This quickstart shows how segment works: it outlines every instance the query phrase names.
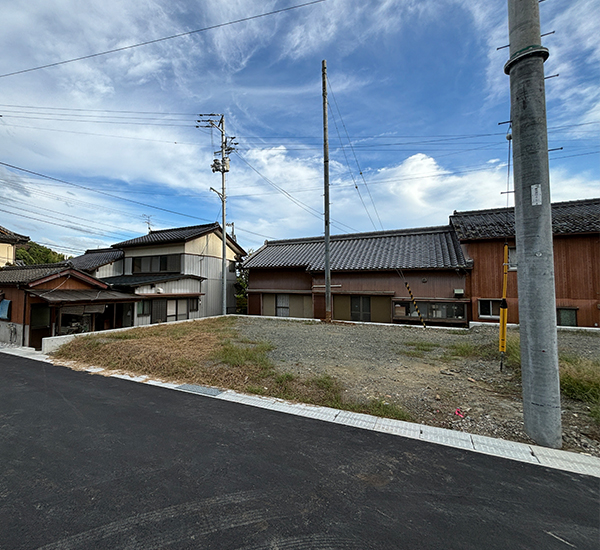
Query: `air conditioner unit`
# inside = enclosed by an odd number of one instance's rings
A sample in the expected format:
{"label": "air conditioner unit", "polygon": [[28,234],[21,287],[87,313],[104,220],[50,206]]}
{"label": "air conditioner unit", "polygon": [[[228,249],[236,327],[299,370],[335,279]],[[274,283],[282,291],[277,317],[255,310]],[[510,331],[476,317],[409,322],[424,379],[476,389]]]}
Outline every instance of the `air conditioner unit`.
{"label": "air conditioner unit", "polygon": [[161,294],[164,293],[164,289],[160,287],[156,287],[155,291],[157,294]]}

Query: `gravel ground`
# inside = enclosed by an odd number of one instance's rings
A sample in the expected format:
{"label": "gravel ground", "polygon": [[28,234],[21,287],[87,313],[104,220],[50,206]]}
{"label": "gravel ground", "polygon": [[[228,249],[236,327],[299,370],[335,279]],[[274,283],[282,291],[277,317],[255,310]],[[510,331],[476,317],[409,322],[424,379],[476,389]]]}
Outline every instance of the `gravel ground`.
{"label": "gravel ground", "polygon": [[[467,343],[496,350],[498,345],[498,326],[480,326],[467,330],[424,329],[410,326],[341,323],[328,324],[311,321],[290,321],[249,317],[238,320],[240,337],[255,341],[268,341],[276,348],[269,354],[280,370],[302,375],[329,374],[341,381],[348,396],[353,399],[378,398],[401,406],[410,413],[415,422],[483,435],[528,443],[534,443],[524,432],[520,384],[515,372],[508,368],[500,371],[498,361],[452,357],[448,353],[452,346]],[[589,409],[584,403],[562,398],[563,448],[600,457],[600,428],[589,415]],[[559,351],[594,359],[600,357],[600,332],[559,331]],[[509,336],[518,334],[518,329],[509,329]]]}

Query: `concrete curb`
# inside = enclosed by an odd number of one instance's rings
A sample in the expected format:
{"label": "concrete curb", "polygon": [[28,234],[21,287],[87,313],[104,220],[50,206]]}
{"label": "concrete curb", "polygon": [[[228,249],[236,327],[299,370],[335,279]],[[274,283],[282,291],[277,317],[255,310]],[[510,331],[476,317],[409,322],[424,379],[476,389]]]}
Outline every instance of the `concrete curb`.
{"label": "concrete curb", "polygon": [[[244,394],[235,391],[197,385],[166,383],[150,379],[144,376],[135,376],[112,373],[111,377],[139,383],[144,383],[165,388],[261,408],[358,428],[381,432],[486,454],[494,456],[600,478],[600,459],[592,456],[547,448],[440,428],[318,406],[299,403],[293,403],[275,398]],[[51,363],[49,356],[29,348],[15,348],[0,348],[0,352]],[[94,373],[104,372],[103,368],[91,367],[85,372]]]}

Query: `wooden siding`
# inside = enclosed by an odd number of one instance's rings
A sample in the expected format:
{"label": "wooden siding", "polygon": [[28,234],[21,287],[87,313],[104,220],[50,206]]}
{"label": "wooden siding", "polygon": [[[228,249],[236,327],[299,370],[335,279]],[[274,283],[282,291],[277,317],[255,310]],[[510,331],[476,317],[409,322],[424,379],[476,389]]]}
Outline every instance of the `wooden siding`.
{"label": "wooden siding", "polygon": [[392,314],[391,298],[384,296],[372,296],[371,299],[371,322],[387,323],[391,322]]}
{"label": "wooden siding", "polygon": [[[453,271],[418,271],[404,271],[403,276],[397,272],[354,272],[344,273],[336,272],[332,273],[332,292],[338,294],[352,293],[357,294],[371,294],[384,293],[399,297],[410,297],[405,285],[406,280],[416,298],[454,298],[454,289],[465,289],[466,277],[464,273],[457,274]],[[324,275],[318,273],[314,278],[314,284],[320,287],[314,290],[323,291]]]}
{"label": "wooden siding", "polygon": [[248,315],[262,315],[261,302],[262,294],[248,294]]}
{"label": "wooden siding", "polygon": [[[72,277],[64,276],[40,284],[33,287],[36,291],[56,289],[60,288],[60,290],[88,290],[96,288],[96,287],[85,281]],[[104,287],[100,287],[105,289],[105,284]]]}
{"label": "wooden siding", "polygon": [[303,269],[292,269],[270,270],[251,269],[249,273],[249,279],[248,288],[250,292],[258,290],[281,291],[293,291],[298,290],[311,291],[312,285],[312,276]]}
{"label": "wooden siding", "polygon": [[25,293],[21,290],[15,287],[3,287],[2,290],[4,293],[4,298],[11,301],[11,316],[9,322],[18,324],[22,324],[24,320],[24,311]]}
{"label": "wooden siding", "polygon": [[[554,260],[556,299],[557,307],[577,307],[577,318],[578,326],[596,327],[600,325],[600,235],[574,235],[570,236],[554,236]],[[467,253],[474,260],[474,267],[470,277],[469,288],[472,310],[472,320],[498,322],[494,319],[479,319],[478,314],[478,300],[483,299],[501,299],[502,290],[503,241],[498,240],[469,242],[463,245]],[[508,274],[507,300],[509,308],[508,323],[518,323],[518,303],[517,270],[511,270]],[[509,241],[509,246],[514,246],[514,241]]]}
{"label": "wooden siding", "polygon": [[[404,278],[396,271],[381,272],[365,271],[344,273],[340,272],[332,272],[332,315],[335,320],[351,320],[350,296],[355,295],[371,296],[371,321],[376,322],[392,322],[392,297],[409,299],[409,294],[404,284],[407,280],[416,299],[454,299],[456,289],[465,289],[467,282],[465,272],[457,273],[450,270],[431,271],[420,270],[403,273]],[[253,315],[276,315],[275,298],[276,294],[290,294],[290,316],[325,318],[324,277],[322,273],[311,274],[302,269],[251,269],[249,275],[248,298],[248,314]],[[303,300],[303,314],[300,315],[300,296]],[[306,292],[311,292],[312,297]]]}

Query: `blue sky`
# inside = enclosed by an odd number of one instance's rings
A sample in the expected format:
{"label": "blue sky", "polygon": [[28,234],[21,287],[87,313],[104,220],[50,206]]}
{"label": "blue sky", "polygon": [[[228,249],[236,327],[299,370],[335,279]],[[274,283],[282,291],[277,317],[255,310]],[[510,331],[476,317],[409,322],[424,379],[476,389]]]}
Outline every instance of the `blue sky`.
{"label": "blue sky", "polygon": [[[321,60],[328,60],[332,233],[444,225],[453,211],[507,206],[507,127],[497,125],[510,117],[508,77],[502,71],[508,56],[508,32],[506,0],[326,0],[321,3],[112,54],[0,78],[0,162],[56,179],[52,180],[0,164],[0,225],[71,255],[147,233],[147,216],[155,229],[220,221],[220,200],[210,187],[220,188],[220,176],[209,169],[221,137],[195,125],[198,113],[224,113],[227,133],[239,142],[227,177],[228,221],[234,221],[240,245],[256,250],[265,240],[322,235],[323,198]],[[291,0],[87,0],[84,11],[79,0],[3,0],[0,75],[238,20],[304,3]],[[546,75],[561,74],[546,81],[550,148],[564,148],[550,153],[551,191],[554,202],[600,196],[600,78],[600,0],[553,0],[540,4],[542,33],[556,31],[541,40],[550,51]]]}

